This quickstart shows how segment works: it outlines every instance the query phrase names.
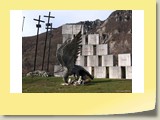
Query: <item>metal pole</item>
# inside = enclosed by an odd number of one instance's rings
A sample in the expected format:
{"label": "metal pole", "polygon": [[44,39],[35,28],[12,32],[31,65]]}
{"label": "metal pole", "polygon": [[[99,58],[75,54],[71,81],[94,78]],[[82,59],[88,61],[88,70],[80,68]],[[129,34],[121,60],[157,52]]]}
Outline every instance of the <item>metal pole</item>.
{"label": "metal pole", "polygon": [[45,42],[43,55],[42,66],[42,71],[44,67],[45,54],[46,48],[47,39],[48,35],[48,28],[50,25],[49,21],[50,23],[50,18],[55,18],[52,16],[50,16],[51,12],[49,12],[49,16],[45,16],[43,17],[48,17],[48,23],[46,24],[47,28],[45,29],[47,29],[46,34]]}

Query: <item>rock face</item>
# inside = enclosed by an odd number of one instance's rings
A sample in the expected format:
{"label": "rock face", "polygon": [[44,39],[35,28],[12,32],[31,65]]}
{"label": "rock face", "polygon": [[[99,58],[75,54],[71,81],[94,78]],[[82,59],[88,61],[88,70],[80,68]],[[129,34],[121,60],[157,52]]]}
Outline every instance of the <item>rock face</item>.
{"label": "rock face", "polygon": [[[126,53],[132,53],[132,11],[130,10],[117,10],[119,11],[114,11],[109,17],[109,18],[104,21],[102,25],[98,28],[96,32],[100,34],[100,43],[107,43],[109,47],[108,49],[108,53],[111,54],[112,54],[117,58],[118,53],[119,54]],[[115,63],[117,64],[117,59],[116,59]]]}
{"label": "rock face", "polygon": [[[115,57],[115,64],[118,64],[118,54],[128,53],[132,53],[132,11],[130,10],[117,10],[112,13],[105,21],[102,21],[98,19],[94,21],[82,21],[76,24],[83,24],[85,29],[86,34],[91,34],[95,33],[96,34],[98,33],[100,37],[100,44],[108,44],[108,54],[113,54]],[[34,37],[23,37],[22,40],[22,73],[25,74],[33,70],[34,57],[35,51],[35,46],[36,36],[32,36]],[[56,55],[57,44],[61,44],[62,42],[62,27],[60,27],[53,30],[53,36],[51,44],[50,62],[50,66],[49,71],[52,72],[54,71],[54,65],[57,64]],[[43,53],[45,37],[46,33],[43,33],[39,35],[39,37],[37,59],[36,71],[37,70],[41,70]],[[45,69],[43,70],[46,70],[47,65],[48,49],[46,49],[46,55],[44,67]],[[48,47],[48,42],[47,45]]]}
{"label": "rock face", "polygon": [[90,21],[80,22],[84,24],[84,28],[87,34],[92,34],[96,33],[97,28],[98,28],[102,25],[103,21],[102,21],[98,19],[94,21]]}

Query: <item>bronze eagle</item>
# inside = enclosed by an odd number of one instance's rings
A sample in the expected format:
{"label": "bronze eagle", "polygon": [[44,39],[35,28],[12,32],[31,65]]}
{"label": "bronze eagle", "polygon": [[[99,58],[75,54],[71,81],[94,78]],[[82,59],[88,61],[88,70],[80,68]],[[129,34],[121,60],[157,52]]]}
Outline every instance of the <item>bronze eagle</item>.
{"label": "bronze eagle", "polygon": [[69,39],[64,42],[57,51],[56,54],[56,56],[59,62],[63,68],[64,72],[63,70],[63,79],[65,83],[68,83],[68,77],[72,75],[76,76],[77,78],[75,79],[79,79],[80,75],[82,79],[86,76],[91,77],[89,78],[93,79],[93,76],[86,70],[81,66],[77,65],[75,65],[76,61],[81,50],[79,49],[81,49],[80,45],[82,41],[82,37],[81,30],[73,39]]}

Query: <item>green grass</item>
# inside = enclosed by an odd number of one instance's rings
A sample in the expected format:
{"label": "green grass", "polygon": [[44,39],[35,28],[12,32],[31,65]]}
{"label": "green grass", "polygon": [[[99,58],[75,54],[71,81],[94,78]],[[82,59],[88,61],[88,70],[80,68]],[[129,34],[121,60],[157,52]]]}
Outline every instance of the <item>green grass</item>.
{"label": "green grass", "polygon": [[48,78],[40,77],[23,77],[22,84],[22,92],[25,93],[131,93],[132,91],[132,80],[128,80],[122,79],[121,80],[117,79],[95,79],[91,81],[91,83],[85,85],[75,86],[71,85],[67,86],[63,86],[60,84],[64,82],[63,81],[62,78],[54,77],[46,77]]}

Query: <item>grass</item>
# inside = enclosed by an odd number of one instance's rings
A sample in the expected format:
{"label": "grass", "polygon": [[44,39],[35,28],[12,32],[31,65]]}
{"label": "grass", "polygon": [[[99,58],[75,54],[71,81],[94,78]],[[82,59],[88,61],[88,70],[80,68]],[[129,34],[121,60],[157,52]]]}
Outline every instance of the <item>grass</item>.
{"label": "grass", "polygon": [[25,93],[131,93],[132,91],[132,80],[120,79],[121,80],[117,79],[96,79],[96,78],[90,83],[85,85],[75,86],[71,85],[67,86],[63,86],[60,84],[64,82],[63,81],[62,78],[54,77],[46,77],[48,78],[40,77],[23,77],[22,82],[22,92]]}

